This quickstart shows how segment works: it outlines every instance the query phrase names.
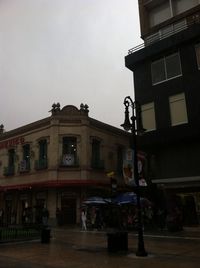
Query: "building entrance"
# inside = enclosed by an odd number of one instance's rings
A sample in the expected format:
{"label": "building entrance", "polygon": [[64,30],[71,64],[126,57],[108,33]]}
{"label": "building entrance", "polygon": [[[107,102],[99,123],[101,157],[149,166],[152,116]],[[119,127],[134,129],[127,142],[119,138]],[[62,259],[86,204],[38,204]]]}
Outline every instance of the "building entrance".
{"label": "building entrance", "polygon": [[67,198],[63,197],[61,200],[61,206],[62,220],[62,224],[66,225],[67,224],[76,224],[76,199],[74,198]]}

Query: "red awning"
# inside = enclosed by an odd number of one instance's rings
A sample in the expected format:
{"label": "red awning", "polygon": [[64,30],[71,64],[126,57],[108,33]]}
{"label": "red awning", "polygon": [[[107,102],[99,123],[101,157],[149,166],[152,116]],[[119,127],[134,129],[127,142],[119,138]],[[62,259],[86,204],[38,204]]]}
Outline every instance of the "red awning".
{"label": "red awning", "polygon": [[19,184],[11,185],[0,186],[0,191],[15,190],[19,190],[28,189],[45,187],[48,188],[60,187],[69,186],[90,186],[88,185],[95,186],[108,186],[109,184],[109,182],[101,182],[93,180],[49,180],[51,181],[35,182],[23,184]]}

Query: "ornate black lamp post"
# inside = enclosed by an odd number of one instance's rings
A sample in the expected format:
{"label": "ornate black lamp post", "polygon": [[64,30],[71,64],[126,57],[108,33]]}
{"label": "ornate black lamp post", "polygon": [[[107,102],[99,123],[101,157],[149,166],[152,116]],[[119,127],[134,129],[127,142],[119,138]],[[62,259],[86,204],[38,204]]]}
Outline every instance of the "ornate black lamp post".
{"label": "ornate black lamp post", "polygon": [[[130,96],[126,96],[124,100],[125,110],[125,120],[124,122],[121,126],[127,131],[131,130],[133,142],[134,162],[134,177],[136,185],[137,204],[138,228],[138,246],[136,254],[136,256],[141,256],[143,257],[148,255],[148,254],[145,249],[144,244],[143,234],[142,217],[141,207],[140,194],[139,176],[138,171],[138,167],[137,146],[137,135],[145,130],[143,129],[142,125],[141,116],[141,111],[140,106],[137,102],[133,102],[133,101]],[[133,108],[132,109],[132,115],[129,119],[129,107]]]}

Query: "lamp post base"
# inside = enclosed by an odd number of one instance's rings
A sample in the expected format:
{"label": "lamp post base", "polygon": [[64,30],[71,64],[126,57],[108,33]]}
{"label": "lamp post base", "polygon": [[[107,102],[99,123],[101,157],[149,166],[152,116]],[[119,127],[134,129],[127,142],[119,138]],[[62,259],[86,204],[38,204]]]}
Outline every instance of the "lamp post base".
{"label": "lamp post base", "polygon": [[136,256],[141,257],[146,257],[148,254],[146,251],[144,246],[143,235],[142,236],[137,239],[139,239],[138,242],[138,247],[136,252]]}
{"label": "lamp post base", "polygon": [[144,257],[148,256],[148,253],[144,250],[146,249],[138,249],[136,253],[136,256],[140,257]]}

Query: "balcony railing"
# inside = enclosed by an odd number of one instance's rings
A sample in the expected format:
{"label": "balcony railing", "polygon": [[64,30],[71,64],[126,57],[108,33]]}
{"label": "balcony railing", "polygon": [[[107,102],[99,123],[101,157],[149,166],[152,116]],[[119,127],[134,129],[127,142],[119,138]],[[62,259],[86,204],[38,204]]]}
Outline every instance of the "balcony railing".
{"label": "balcony railing", "polygon": [[22,160],[19,165],[18,169],[20,173],[25,173],[30,171],[30,161],[26,160]]}
{"label": "balcony railing", "polygon": [[185,23],[180,23],[184,21],[179,21],[166,27],[162,28],[156,32],[146,38],[145,42],[128,50],[128,55],[129,55],[144,48],[156,43],[166,38],[184,30],[190,27],[195,24],[199,24],[200,22],[200,14],[196,14],[191,17],[187,18],[186,17]]}
{"label": "balcony railing", "polygon": [[3,171],[4,176],[13,176],[15,173],[15,166],[6,166],[8,167],[4,167],[4,173]]}
{"label": "balcony railing", "polygon": [[13,227],[1,227],[0,230],[0,243],[5,242],[23,241],[28,240],[37,239],[41,237],[41,229],[37,227],[33,226],[34,227],[28,227],[17,226]]}
{"label": "balcony railing", "polygon": [[39,159],[35,161],[35,169],[38,170],[47,169],[48,165],[48,160],[46,159]]}
{"label": "balcony railing", "polygon": [[78,167],[79,165],[79,160],[77,156],[71,155],[72,156],[68,155],[63,155],[60,160],[60,167]]}

